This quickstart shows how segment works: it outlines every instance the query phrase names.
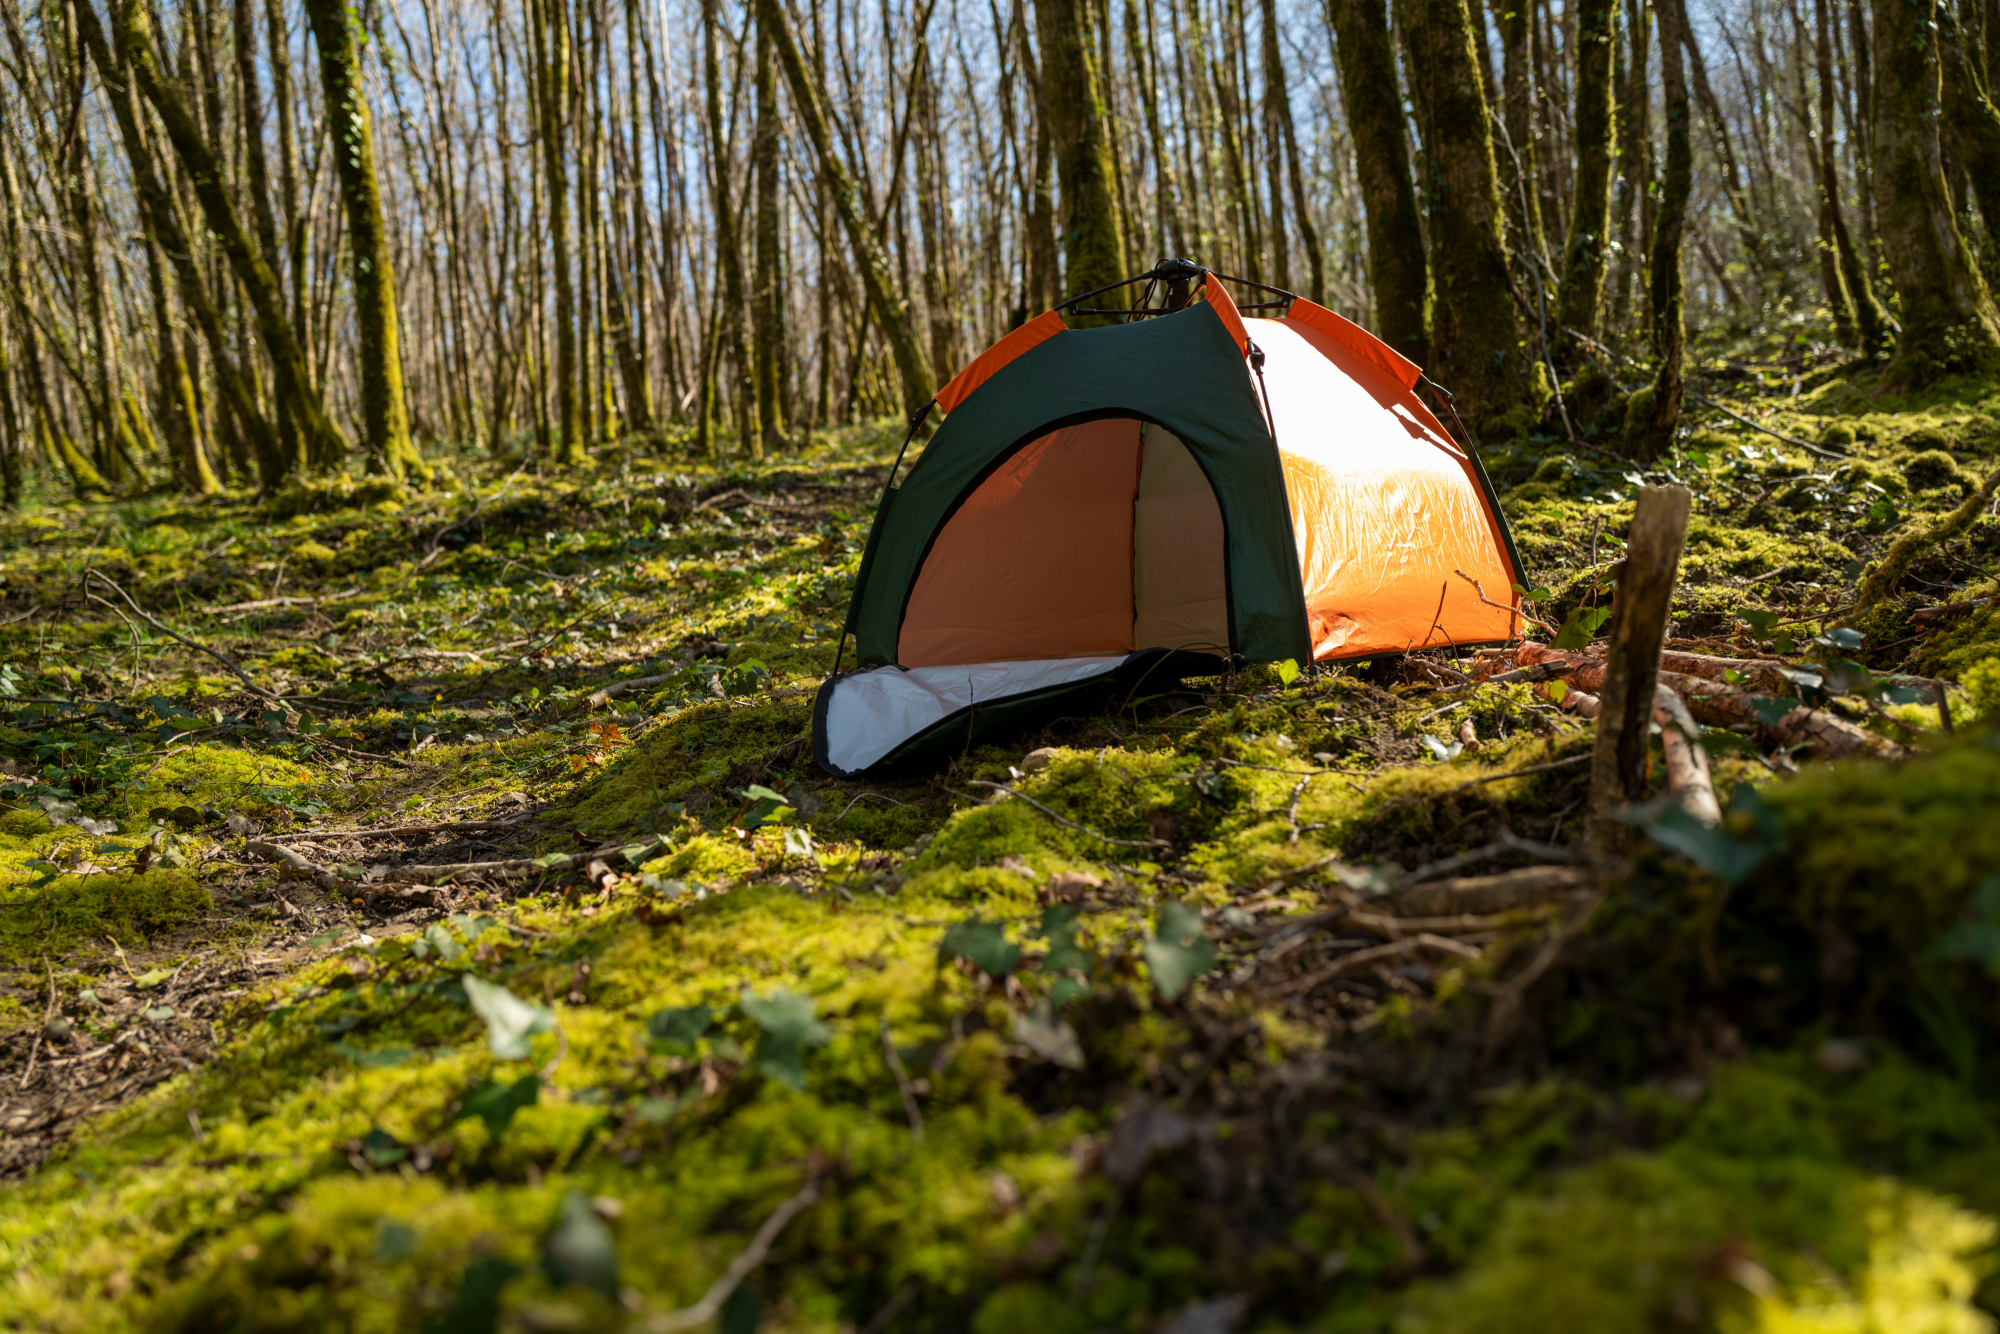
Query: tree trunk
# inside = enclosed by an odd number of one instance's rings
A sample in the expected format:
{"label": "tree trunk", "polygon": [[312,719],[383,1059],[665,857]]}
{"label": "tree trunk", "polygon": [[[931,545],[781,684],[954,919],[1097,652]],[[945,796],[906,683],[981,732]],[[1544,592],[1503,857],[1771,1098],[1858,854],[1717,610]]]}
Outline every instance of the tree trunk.
{"label": "tree trunk", "polygon": [[1556,303],[1558,330],[1552,331],[1561,369],[1574,372],[1585,358],[1585,343],[1563,331],[1570,330],[1591,340],[1598,338],[1600,301],[1608,253],[1610,192],[1615,134],[1611,78],[1616,0],[1583,0],[1578,10],[1574,128],[1576,159],[1568,234],[1565,243]]}
{"label": "tree trunk", "polygon": [[565,129],[570,98],[571,51],[568,24],[562,9],[565,0],[528,0],[527,24],[531,35],[535,73],[537,136],[542,155],[546,214],[554,291],[555,377],[555,418],[551,426],[551,446],[558,462],[578,467],[587,461],[576,325],[578,315],[569,221],[568,145]]}
{"label": "tree trunk", "polygon": [[906,411],[913,414],[929,403],[937,387],[924,347],[916,335],[907,304],[894,287],[889,266],[859,201],[851,178],[835,147],[817,86],[787,26],[780,0],[758,0],[758,22],[767,25],[793,96],[794,107],[816,155],[860,268],[869,300],[879,318],[896,365]]}
{"label": "tree trunk", "polygon": [[1087,0],[1036,0],[1035,9],[1039,32],[1041,92],[1054,145],[1063,218],[1064,284],[1071,295],[1106,286],[1126,278],[1122,221],[1118,209],[1110,130],[1106,119],[1103,80]]}
{"label": "tree trunk", "polygon": [[1994,276],[2000,269],[2000,177],[2000,110],[1996,110],[1985,81],[1981,51],[1954,19],[1948,4],[1939,4],[1939,30],[1942,71],[1943,135],[1954,157],[1965,167],[1985,226],[1985,274],[1990,289]]}
{"label": "tree trunk", "polygon": [[1941,98],[1937,0],[1872,0],[1876,76],[1874,134],[1879,223],[1885,254],[1901,300],[1901,333],[1882,385],[1891,390],[1915,389],[1951,371],[1982,373],[2000,365],[2000,320],[1959,230],[1943,169],[1939,132]]}
{"label": "tree trunk", "polygon": [[1124,17],[1127,45],[1156,172],[1155,195],[1158,217],[1160,258],[1186,253],[1186,236],[1179,213],[1180,184],[1164,136],[1151,37],[1152,5],[1148,3],[1144,28],[1141,24],[1136,0],[1125,0]]}
{"label": "tree trunk", "polygon": [[[761,455],[762,437],[758,415],[755,379],[743,335],[743,322],[749,313],[742,270],[739,222],[733,198],[733,166],[732,137],[725,126],[721,85],[722,73],[716,41],[721,22],[715,0],[704,0],[703,12],[706,83],[706,113],[711,144],[710,163],[714,179],[714,223],[721,281],[714,317],[718,334],[737,372],[735,408],[740,448]],[[719,364],[711,367],[718,386],[720,381]],[[764,18],[759,14],[760,33]]]}
{"label": "tree trunk", "polygon": [[779,143],[781,111],[778,105],[777,82],[771,39],[759,24],[756,48],[756,119],[751,156],[755,180],[755,278],[752,299],[755,388],[761,435],[754,452],[759,456],[786,448],[782,385],[785,300],[780,278]]}
{"label": "tree trunk", "polygon": [[1681,253],[1687,206],[1692,184],[1692,154],[1689,124],[1690,105],[1680,45],[1686,20],[1684,0],[1657,0],[1666,150],[1661,192],[1650,264],[1650,323],[1658,367],[1653,386],[1633,395],[1627,406],[1626,452],[1641,461],[1661,458],[1670,450],[1683,401],[1683,283]]}
{"label": "tree trunk", "polygon": [[1411,92],[1422,143],[1421,169],[1428,203],[1429,240],[1436,297],[1432,334],[1434,357],[1466,420],[1477,430],[1497,439],[1525,435],[1531,423],[1525,405],[1526,377],[1506,251],[1496,165],[1466,0],[1397,0],[1397,13],[1413,75]]}
{"label": "tree trunk", "polygon": [[1422,228],[1410,171],[1396,65],[1385,0],[1327,0],[1328,25],[1335,36],[1335,56],[1343,102],[1354,147],[1357,177],[1364,205],[1370,281],[1374,300],[1376,331],[1386,343],[1421,366],[1429,363],[1429,281]]}
{"label": "tree trunk", "polygon": [[[116,0],[114,12],[119,47],[136,85],[154,107],[191,180],[209,230],[214,233],[256,315],[259,331],[272,365],[277,396],[298,422],[304,450],[311,460],[344,458],[348,447],[346,439],[326,413],[313,387],[308,367],[284,308],[277,280],[242,225],[225,186],[222,166],[175,89],[162,77],[154,59],[149,26],[143,8],[134,0]],[[245,423],[262,420],[251,403],[231,403]],[[296,470],[304,460],[290,458],[279,461],[280,472]],[[267,467],[264,482],[267,488],[276,484]],[[162,238],[172,252],[185,248]],[[88,0],[79,0],[80,12]]]}
{"label": "tree trunk", "polygon": [[[304,0],[319,51],[324,99],[335,146],[333,156],[345,206],[359,354],[361,415],[369,470],[402,481],[409,473],[427,479],[431,473],[412,440],[404,389],[395,283],[375,164],[370,115],[363,91],[360,49],[350,24],[357,21],[343,0]],[[318,458],[322,466],[337,461],[331,458]]]}
{"label": "tree trunk", "polygon": [[1815,0],[1815,60],[1819,85],[1819,163],[1823,197],[1822,201],[1862,352],[1871,358],[1886,348],[1889,330],[1887,317],[1875,295],[1868,268],[1850,233],[1842,204],[1834,132],[1836,79],[1832,51],[1832,27],[1827,0]]}
{"label": "tree trunk", "polygon": [[190,367],[172,321],[159,243],[151,237],[146,242],[149,280],[154,307],[158,349],[157,361],[158,415],[163,424],[177,479],[189,490],[209,495],[221,489],[202,447],[199,408]]}
{"label": "tree trunk", "polygon": [[1620,89],[1619,142],[1616,206],[1622,255],[1616,271],[1612,316],[1614,325],[1622,325],[1629,309],[1630,286],[1636,270],[1643,280],[1644,260],[1652,236],[1652,141],[1650,127],[1650,84],[1647,73],[1650,44],[1646,0],[1629,0],[1627,11],[1627,59]]}

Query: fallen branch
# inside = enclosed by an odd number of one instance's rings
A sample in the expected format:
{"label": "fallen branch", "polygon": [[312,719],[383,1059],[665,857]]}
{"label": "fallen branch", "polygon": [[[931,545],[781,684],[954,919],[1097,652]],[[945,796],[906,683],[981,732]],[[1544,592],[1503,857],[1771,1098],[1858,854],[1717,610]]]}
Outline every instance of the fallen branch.
{"label": "fallen branch", "polygon": [[338,894],[342,888],[340,878],[334,873],[318,866],[301,854],[277,844],[261,840],[248,842],[245,849],[251,854],[287,867],[312,880],[327,892]]}
{"label": "fallen branch", "polygon": [[[1486,605],[1499,609],[1508,611],[1522,620],[1540,627],[1552,634],[1558,633],[1556,628],[1527,612],[1523,607],[1504,604],[1493,601],[1484,594],[1480,581],[1460,570],[1455,569],[1454,574],[1472,585],[1477,600]],[[1510,635],[1514,632],[1510,624]]]}
{"label": "fallen branch", "polygon": [[299,853],[272,842],[260,840],[247,844],[247,850],[270,861],[279,862],[312,877],[323,888],[339,893],[380,883],[421,884],[470,874],[507,877],[566,871],[587,865],[594,860],[642,862],[668,845],[664,839],[652,838],[630,845],[610,845],[590,851],[536,859],[517,859],[441,864],[391,866],[379,864],[369,866],[361,879],[348,881],[316,865]]}
{"label": "fallen branch", "polygon": [[282,707],[282,703],[277,696],[257,685],[239,665],[217,650],[178,634],[139,607],[116,581],[91,567],[85,570],[83,577],[85,597],[116,611],[117,606],[89,591],[92,581],[96,580],[118,595],[133,612],[157,630],[185,646],[206,654],[220,662],[254,694]]}
{"label": "fallen branch", "polygon": [[1395,915],[1407,917],[1435,917],[1508,912],[1555,902],[1592,885],[1591,872],[1580,866],[1538,865],[1483,876],[1446,879],[1400,889],[1389,898],[1388,905]]}
{"label": "fallen branch", "polygon": [[1402,939],[1352,952],[1313,972],[1292,980],[1277,989],[1277,994],[1288,995],[1311,991],[1325,982],[1369,964],[1411,953],[1420,948],[1430,949],[1468,959],[1480,959],[1483,953],[1477,947],[1424,931]]}
{"label": "fallen branch", "polygon": [[646,1325],[652,1331],[676,1331],[695,1328],[713,1321],[741,1283],[764,1262],[772,1245],[789,1222],[819,1198],[818,1177],[809,1177],[804,1186],[781,1204],[763,1223],[747,1248],[732,1261],[698,1301],[691,1306],[651,1319]]}
{"label": "fallen branch", "polygon": [[1993,604],[1994,598],[1982,597],[1955,603],[1945,603],[1919,608],[1911,612],[1909,618],[1912,623],[1926,626]]}
{"label": "fallen branch", "polygon": [[318,596],[287,596],[202,608],[201,615],[218,615],[233,612],[242,612],[291,606],[310,605],[344,599],[358,594],[363,591],[359,585],[339,592]]}
{"label": "fallen branch", "polygon": [[301,839],[343,837],[375,838],[380,837],[400,837],[444,832],[494,830],[512,828],[518,821],[490,821],[449,822],[381,828],[323,829],[297,831],[281,836],[287,839]]}
{"label": "fallen branch", "polygon": [[676,674],[663,674],[615,682],[600,689],[587,697],[586,704],[589,709],[602,708],[612,696],[636,689],[662,684],[675,679]]}
{"label": "fallen branch", "polygon": [[971,786],[995,789],[1009,797],[1018,798],[1059,824],[1086,834],[1112,846],[1153,849],[1170,848],[1172,843],[1159,839],[1131,840],[1113,838],[1093,828],[1067,819],[1036,800],[1003,784],[984,780],[967,780]]}
{"label": "fallen branch", "polygon": [[1921,553],[1934,549],[1965,531],[2000,488],[2000,468],[1995,468],[1960,506],[1939,521],[1925,528],[1906,533],[1894,541],[1881,561],[1862,581],[1856,592],[1853,614],[1857,615],[1888,597],[1902,580],[1910,566]]}
{"label": "fallen branch", "polygon": [[1669,789],[1690,816],[1711,827],[1719,826],[1722,819],[1721,810],[1713,787],[1707,755],[1699,740],[1700,729],[1680,697],[1670,686],[1663,683],[1656,686],[1654,719],[1660,727]]}

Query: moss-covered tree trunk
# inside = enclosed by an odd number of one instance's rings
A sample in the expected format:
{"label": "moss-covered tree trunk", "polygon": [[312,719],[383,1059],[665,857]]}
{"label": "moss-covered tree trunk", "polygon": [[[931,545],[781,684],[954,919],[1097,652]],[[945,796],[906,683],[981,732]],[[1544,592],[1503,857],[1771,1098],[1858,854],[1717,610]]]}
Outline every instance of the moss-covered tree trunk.
{"label": "moss-covered tree trunk", "polygon": [[1422,227],[1410,170],[1399,83],[1385,0],[1326,0],[1343,105],[1354,145],[1356,171],[1364,206],[1375,332],[1396,350],[1420,365],[1430,364],[1428,271]]}
{"label": "moss-covered tree trunk", "polygon": [[[717,333],[738,376],[733,397],[740,448],[761,455],[762,445],[755,380],[742,329],[749,312],[741,260],[741,237],[732,181],[733,155],[723,113],[722,70],[716,40],[721,23],[716,0],[704,0],[703,13],[706,115],[710,142],[710,164],[713,177],[714,226],[721,294],[717,314]],[[712,371],[719,386],[719,361]]]}
{"label": "moss-covered tree trunk", "polygon": [[1041,94],[1055,152],[1063,227],[1064,285],[1071,295],[1108,285],[1126,278],[1122,219],[1119,212],[1111,138],[1100,63],[1087,0],[1036,0]]}
{"label": "moss-covered tree trunk", "polygon": [[1615,135],[1612,71],[1616,0],[1584,0],[1578,9],[1573,134],[1575,153],[1569,226],[1562,256],[1555,311],[1559,328],[1551,331],[1559,365],[1566,371],[1576,369],[1586,355],[1584,342],[1567,331],[1591,339],[1598,338],[1601,297],[1609,249],[1610,195]]}
{"label": "moss-covered tree trunk", "polygon": [[587,461],[576,330],[577,306],[569,220],[568,137],[565,132],[570,101],[570,38],[563,0],[528,0],[527,13],[535,71],[534,85],[537,138],[541,151],[554,303],[556,413],[552,428],[552,449],[558,462],[577,467]]}
{"label": "moss-covered tree trunk", "polygon": [[835,146],[813,71],[807,66],[788,27],[781,0],[757,0],[758,22],[767,26],[793,98],[795,110],[815,154],[860,269],[868,298],[891,347],[906,411],[913,414],[929,403],[937,387],[925,348],[917,336],[906,301],[901,296],[849,174]]}
{"label": "moss-covered tree trunk", "polygon": [[1664,456],[1670,450],[1683,399],[1684,304],[1681,249],[1692,182],[1692,150],[1689,127],[1690,103],[1681,47],[1687,21],[1683,0],[1657,0],[1666,151],[1650,268],[1650,327],[1658,365],[1653,385],[1633,395],[1627,406],[1626,451],[1637,459],[1650,460]]}
{"label": "moss-covered tree trunk", "polygon": [[221,488],[202,447],[199,410],[194,381],[182,343],[175,331],[158,243],[150,237],[146,243],[149,282],[157,332],[156,383],[158,410],[178,482],[198,494],[212,494]]}
{"label": "moss-covered tree trunk", "polygon": [[758,456],[784,449],[786,443],[783,404],[783,362],[785,302],[781,276],[781,242],[779,200],[779,143],[781,110],[779,106],[774,53],[768,33],[759,25],[756,49],[756,118],[752,150],[752,167],[755,174],[755,264],[752,303],[754,346],[754,376],[760,438],[755,450]]}
{"label": "moss-covered tree trunk", "polygon": [[1546,238],[1540,201],[1533,59],[1531,55],[1533,5],[1526,0],[1495,0],[1495,13],[1502,49],[1500,129],[1504,137],[1499,156],[1503,175],[1503,201],[1515,247],[1537,262],[1546,256]]}
{"label": "moss-covered tree trunk", "polygon": [[[1263,0],[1263,57],[1266,106],[1274,128],[1270,145],[1273,200],[1281,198],[1280,161],[1291,189],[1295,218],[1307,265],[1310,298],[1317,304],[1325,304],[1325,268],[1320,235],[1312,215],[1304,180],[1290,98],[1289,83],[1282,56],[1276,0]],[[1274,230],[1279,213],[1274,202]]]}
{"label": "moss-covered tree trunk", "polygon": [[1429,250],[1435,298],[1432,322],[1433,355],[1447,388],[1456,395],[1461,414],[1475,430],[1503,437],[1522,435],[1530,425],[1523,410],[1527,386],[1518,319],[1512,292],[1490,122],[1466,0],[1397,0],[1396,11],[1406,46],[1413,103],[1421,141],[1419,179],[1427,204]]}
{"label": "moss-covered tree trunk", "polygon": [[[1948,5],[1940,5],[1940,49],[1942,68],[1943,131],[1952,155],[1964,166],[1985,225],[1987,240],[1982,255],[1989,293],[2000,270],[2000,114],[1992,100],[1979,45],[1951,14]],[[2000,34],[1987,33],[1987,43],[1992,43]]]}
{"label": "moss-covered tree trunk", "polygon": [[[78,3],[79,30],[100,75],[118,125],[142,219],[153,241],[174,267],[185,304],[208,347],[216,385],[256,459],[259,482],[267,491],[275,488],[298,462],[295,457],[281,454],[276,437],[258,405],[256,390],[230,353],[224,318],[197,263],[175,199],[164,185],[134,99],[134,79],[114,57],[90,4]],[[199,405],[192,416],[199,447]],[[247,476],[246,460],[239,460],[239,471]]]}
{"label": "moss-covered tree trunk", "polygon": [[[149,22],[144,7],[135,0],[116,0],[113,11],[119,54],[135,85],[153,106],[189,178],[206,222],[255,313],[258,332],[270,360],[277,397],[299,424],[304,459],[278,458],[262,467],[264,486],[275,487],[279,474],[294,471],[308,460],[344,458],[349,444],[324,410],[285,308],[276,278],[239,219],[218,157],[172,83],[162,76],[154,56]],[[262,420],[252,401],[238,401],[242,385],[231,395],[233,408],[249,430]],[[180,248],[161,235],[171,253]]]}
{"label": "moss-covered tree trunk", "polygon": [[400,480],[409,474],[427,478],[430,472],[411,437],[403,379],[395,282],[374,157],[370,115],[362,84],[361,51],[354,29],[360,19],[343,0],[304,0],[319,52],[323,91],[337,175],[345,207],[359,359],[361,415],[369,470]]}
{"label": "moss-covered tree trunk", "polygon": [[1887,317],[1876,296],[1868,265],[1851,235],[1842,201],[1835,130],[1837,81],[1832,49],[1832,34],[1828,0],[1815,0],[1815,60],[1819,89],[1819,174],[1822,185],[1822,206],[1855,325],[1856,334],[1864,355],[1875,356],[1886,347],[1889,333]]}
{"label": "moss-covered tree trunk", "polygon": [[1159,233],[1157,260],[1186,251],[1185,232],[1180,213],[1180,185],[1171,152],[1166,145],[1155,68],[1154,45],[1152,40],[1153,8],[1149,3],[1142,21],[1136,0],[1124,0],[1124,23],[1127,47],[1156,174],[1154,194]]}
{"label": "moss-covered tree trunk", "polygon": [[1876,78],[1874,117],[1875,179],[1881,242],[1901,303],[1901,332],[1883,383],[1890,389],[1917,388],[1952,370],[1983,372],[2000,366],[2000,319],[1959,229],[1943,168],[1940,139],[1942,100],[1937,0],[1871,0]]}

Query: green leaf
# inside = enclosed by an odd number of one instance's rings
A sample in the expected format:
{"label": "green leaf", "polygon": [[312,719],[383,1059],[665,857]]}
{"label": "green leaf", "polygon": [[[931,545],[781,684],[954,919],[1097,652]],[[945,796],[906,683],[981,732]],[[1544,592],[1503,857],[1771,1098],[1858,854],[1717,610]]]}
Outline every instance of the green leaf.
{"label": "green leaf", "polygon": [[173,976],[172,971],[164,968],[154,968],[134,978],[134,987],[138,990],[148,990],[158,986],[167,981]]}
{"label": "green leaf", "polygon": [[1545,688],[1547,698],[1553,703],[1559,706],[1566,697],[1570,689],[1566,681],[1555,679],[1548,682]]}
{"label": "green leaf", "polygon": [[647,1023],[648,1032],[656,1045],[691,1050],[696,1040],[708,1029],[714,1018],[714,1011],[703,1005],[663,1009],[652,1016]]}
{"label": "green leaf", "polygon": [[415,1057],[414,1049],[404,1045],[392,1045],[374,1049],[364,1049],[349,1043],[343,1039],[330,1044],[330,1050],[365,1068],[388,1068],[405,1064]]}
{"label": "green leaf", "polygon": [[496,1140],[500,1138],[517,1112],[537,1103],[541,1084],[539,1076],[532,1073],[510,1083],[501,1083],[488,1078],[470,1089],[461,1099],[451,1122],[475,1116],[484,1122],[491,1137]]}
{"label": "green leaf", "polygon": [[763,785],[753,784],[743,790],[742,795],[747,799],[755,801],[769,801],[779,804],[789,804],[789,799],[783,794]]}
{"label": "green leaf", "polygon": [[1178,997],[1194,979],[1212,968],[1217,958],[1215,946],[1206,938],[1200,911],[1178,902],[1163,903],[1156,919],[1154,938],[1145,944],[1144,953],[1156,986],[1164,998],[1172,1000]]}
{"label": "green leaf", "polygon": [[1294,659],[1288,659],[1276,664],[1276,671],[1283,686],[1290,686],[1301,674],[1299,664]]}
{"label": "green leaf", "polygon": [[1574,651],[1585,649],[1611,615],[1611,608],[1578,607],[1569,613],[1552,642],[1553,648]]}
{"label": "green leaf", "polygon": [[519,1266],[499,1257],[489,1257],[475,1262],[466,1269],[450,1306],[426,1329],[425,1334],[493,1334],[498,1329],[501,1311],[501,1293],[507,1283],[522,1272]]}
{"label": "green leaf", "polygon": [[1638,807],[1621,814],[1621,818],[1640,825],[1655,842],[1687,858],[1731,885],[1739,883],[1768,859],[1784,850],[1783,833],[1774,816],[1755,789],[1744,783],[1736,789],[1722,827],[1715,828],[1702,823],[1677,804]]}
{"label": "green leaf", "polygon": [[361,1156],[373,1167],[379,1170],[400,1163],[409,1156],[408,1148],[386,1132],[377,1127],[372,1128],[361,1144]]}
{"label": "green leaf", "polygon": [[[1050,941],[1050,949],[1038,965],[1043,974],[1054,975],[1076,972],[1087,978],[1096,962],[1096,954],[1078,946],[1076,939],[1077,907],[1067,904],[1057,904],[1045,910],[1035,934]],[[1087,993],[1087,985],[1082,989]]]}
{"label": "green leaf", "polygon": [[502,986],[486,982],[467,972],[460,979],[472,1008],[487,1025],[490,1050],[497,1058],[508,1060],[528,1059],[529,1053],[529,1037],[553,1030],[555,1022],[553,1013],[545,1007],[520,999]]}
{"label": "green leaf", "polygon": [[1760,721],[1767,726],[1775,726],[1800,705],[1796,700],[1780,699],[1764,696],[1751,696],[1749,702],[1752,709]]}
{"label": "green leaf", "polygon": [[456,959],[465,952],[465,946],[456,939],[443,925],[435,922],[426,927],[420,942],[437,953],[442,960],[448,963]]}
{"label": "green leaf", "polygon": [[1032,1010],[1016,1015],[1013,1021],[1012,1032],[1014,1039],[1044,1059],[1065,1069],[1081,1070],[1085,1063],[1080,1041],[1073,1025],[1055,1014],[1051,1002],[1045,1000],[1037,1004]]}
{"label": "green leaf", "polygon": [[545,869],[563,868],[569,866],[570,858],[568,854],[560,853],[550,853],[533,859],[535,865]]}
{"label": "green leaf", "polygon": [[831,1040],[832,1031],[815,1016],[815,1005],[811,999],[779,987],[765,997],[745,992],[738,1002],[738,1009],[769,1035],[808,1046],[820,1046]]}
{"label": "green leaf", "polygon": [[1933,951],[1939,957],[1975,960],[1994,975],[2000,978],[2000,874],[1985,879],[1972,893],[1959,920],[1936,944]]}
{"label": "green leaf", "polygon": [[1019,961],[1023,953],[1022,948],[1006,939],[1004,926],[1000,923],[983,921],[976,916],[954,924],[945,933],[940,943],[940,962],[946,962],[953,958],[963,958],[996,979],[1005,977]]}
{"label": "green leaf", "polygon": [[543,1240],[543,1268],[553,1287],[573,1285],[588,1288],[614,1303],[619,1295],[617,1252],[613,1235],[582,1192],[572,1189],[565,1194],[554,1226]]}

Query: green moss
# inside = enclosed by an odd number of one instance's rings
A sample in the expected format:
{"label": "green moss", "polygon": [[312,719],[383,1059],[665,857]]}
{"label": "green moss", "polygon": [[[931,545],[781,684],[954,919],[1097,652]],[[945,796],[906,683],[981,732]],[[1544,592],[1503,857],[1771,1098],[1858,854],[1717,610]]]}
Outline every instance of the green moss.
{"label": "green moss", "polygon": [[281,757],[205,742],[169,753],[153,767],[142,785],[124,794],[121,800],[128,821],[143,823],[149,810],[156,806],[213,803],[219,808],[259,816],[275,811],[281,803],[320,788],[322,780],[310,769]]}
{"label": "green moss", "polygon": [[[1902,464],[1902,472],[1911,490],[1926,491],[1950,485],[1962,485],[1970,482],[1954,457],[1942,448],[1927,448],[1908,457]],[[1917,443],[1912,439],[1905,444]]]}
{"label": "green moss", "polygon": [[154,870],[148,872],[60,876],[40,889],[29,889],[18,881],[0,886],[6,905],[0,912],[0,951],[20,960],[100,942],[109,934],[128,948],[147,944],[155,935],[203,916],[212,906],[210,893],[185,871]]}

